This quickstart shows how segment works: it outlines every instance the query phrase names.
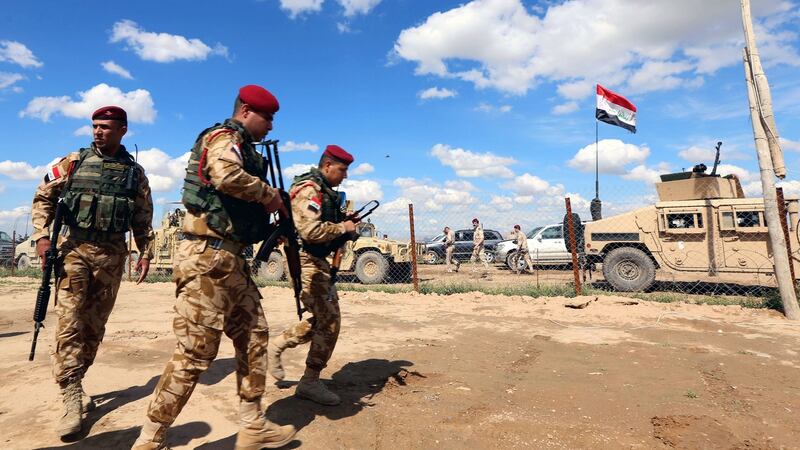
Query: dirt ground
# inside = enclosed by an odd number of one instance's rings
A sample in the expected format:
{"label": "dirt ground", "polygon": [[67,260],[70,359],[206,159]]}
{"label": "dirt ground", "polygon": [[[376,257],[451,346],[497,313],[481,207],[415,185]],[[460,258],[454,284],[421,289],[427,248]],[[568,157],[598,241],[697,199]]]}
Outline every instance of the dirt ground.
{"label": "dirt ground", "polygon": [[[293,383],[301,375],[306,347],[285,352],[289,382],[268,386],[268,416],[277,423],[293,423],[300,430],[289,448],[372,449],[419,448],[498,448],[765,449],[800,448],[800,326],[769,310],[748,310],[741,307],[651,303],[613,296],[566,298],[499,297],[474,293],[451,296],[342,292],[343,332],[324,379],[344,398],[340,407],[322,407],[293,397]],[[163,283],[138,286],[124,282],[96,362],[86,376],[85,387],[99,405],[87,418],[87,433],[80,442],[62,443],[54,434],[60,406],[50,367],[54,314],[49,313],[34,362],[27,362],[36,280],[7,278],[0,280],[0,447],[7,449],[56,448],[127,449],[136,437],[151,392],[175,344],[171,331],[173,284]],[[232,449],[237,427],[233,348],[226,338],[217,360],[203,376],[191,399],[168,435],[172,448]],[[264,307],[274,335],[296,320],[290,289],[263,288]]]}

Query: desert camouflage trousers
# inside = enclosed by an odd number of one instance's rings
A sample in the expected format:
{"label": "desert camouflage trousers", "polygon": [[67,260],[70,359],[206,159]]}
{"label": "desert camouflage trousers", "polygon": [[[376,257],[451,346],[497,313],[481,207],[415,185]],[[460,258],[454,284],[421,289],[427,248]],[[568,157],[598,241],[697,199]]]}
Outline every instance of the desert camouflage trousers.
{"label": "desert camouflage trousers", "polygon": [[485,269],[489,267],[484,254],[484,244],[475,245],[472,252],[470,259],[470,263],[482,262]]}
{"label": "desert camouflage trousers", "polygon": [[445,251],[445,261],[447,270],[452,270],[454,265],[453,258],[454,247],[455,246],[451,245],[450,246],[446,246]]}
{"label": "desert camouflage trousers", "polygon": [[341,318],[338,295],[335,286],[331,286],[330,271],[330,266],[327,260],[311,256],[303,252],[301,256],[302,275],[302,287],[301,300],[307,311],[311,313],[313,317],[301,321],[283,332],[283,336],[286,340],[286,346],[290,348],[309,342],[311,343],[305,366],[313,370],[320,371],[325,368],[333,352],[338,339],[341,323]]}
{"label": "desert camouflage trousers", "polygon": [[82,378],[94,360],[99,346],[104,336],[106,323],[113,308],[119,288],[126,256],[125,243],[101,245],[85,242],[65,240],[60,249],[63,261],[57,269],[58,279],[56,312],[55,346],[52,356],[54,377],[57,383],[63,384],[69,379],[75,377]]}
{"label": "desert camouflage trousers", "polygon": [[268,326],[260,302],[261,296],[249,273],[249,268],[244,259],[227,251],[210,248],[205,240],[184,240],[179,244],[174,269],[174,279],[176,283],[176,301],[173,328],[177,342],[175,350],[162,375],[152,396],[147,415],[151,420],[168,426],[172,424],[190,397],[201,373],[205,371],[216,357],[223,332],[234,342],[236,363],[237,389],[239,397],[247,401],[255,401],[264,394],[267,365]]}

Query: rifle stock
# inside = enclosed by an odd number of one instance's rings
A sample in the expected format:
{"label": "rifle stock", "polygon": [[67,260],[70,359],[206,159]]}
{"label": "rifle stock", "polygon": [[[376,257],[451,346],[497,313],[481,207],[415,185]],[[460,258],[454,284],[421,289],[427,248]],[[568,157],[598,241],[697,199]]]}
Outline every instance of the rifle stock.
{"label": "rifle stock", "polygon": [[46,317],[47,310],[51,293],[50,282],[57,262],[58,256],[57,240],[63,224],[64,204],[63,198],[59,198],[54,216],[50,248],[45,251],[43,272],[41,284],[37,292],[35,307],[33,316],[34,324],[34,332],[29,357],[29,361],[34,361],[36,347],[39,331],[44,327],[43,323]]}

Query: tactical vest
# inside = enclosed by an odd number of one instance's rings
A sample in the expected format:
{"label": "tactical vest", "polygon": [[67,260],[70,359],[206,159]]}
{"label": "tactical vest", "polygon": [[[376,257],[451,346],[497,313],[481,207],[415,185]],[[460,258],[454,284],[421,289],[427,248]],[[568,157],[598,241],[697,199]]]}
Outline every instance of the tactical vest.
{"label": "tactical vest", "polygon": [[114,157],[98,155],[92,148],[82,148],[75,170],[71,175],[70,188],[63,194],[66,208],[65,221],[70,228],[72,234],[87,240],[103,240],[108,238],[110,234],[124,233],[130,229],[139,182],[139,172],[131,155],[121,146]]}
{"label": "tactical vest", "polygon": [[[313,168],[308,172],[298,176],[293,180],[292,189],[308,181],[312,181],[321,187],[322,193],[322,200],[320,222],[326,222],[339,223],[344,221],[345,215],[339,205],[340,194],[333,190],[328,184],[321,172],[317,168]],[[319,257],[326,257],[333,251],[327,243],[315,244],[302,240],[304,250],[313,255]]]}
{"label": "tactical vest", "polygon": [[243,171],[264,181],[265,163],[262,156],[254,148],[251,135],[239,122],[229,119],[222,124],[216,124],[200,133],[191,152],[183,187],[182,200],[187,210],[196,215],[207,213],[205,218],[208,227],[223,237],[240,243],[251,244],[265,239],[269,230],[270,215],[266,212],[261,204],[238,199],[218,191],[207,178],[207,172],[204,168],[207,156],[207,149],[203,147],[203,138],[208,134],[224,128],[235,131],[240,137],[239,151],[242,159]]}

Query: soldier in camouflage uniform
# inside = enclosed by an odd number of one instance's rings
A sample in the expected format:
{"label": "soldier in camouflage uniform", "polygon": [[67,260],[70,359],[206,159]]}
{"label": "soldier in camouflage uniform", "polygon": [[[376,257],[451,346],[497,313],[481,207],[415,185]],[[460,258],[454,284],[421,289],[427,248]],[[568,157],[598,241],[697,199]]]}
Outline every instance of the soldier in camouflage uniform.
{"label": "soldier in camouflage uniform", "polygon": [[517,254],[514,260],[514,264],[513,271],[518,274],[520,271],[518,263],[519,263],[519,258],[524,258],[525,266],[524,270],[533,271],[533,264],[530,255],[527,240],[527,236],[521,230],[521,228],[519,224],[515,225],[511,235],[517,244],[518,245]]}
{"label": "soldier in camouflage uniform", "polygon": [[[453,262],[453,256],[455,241],[455,237],[454,233],[450,228],[446,226],[443,230],[444,235],[445,257],[447,272],[458,272],[460,267],[460,263],[457,259]],[[455,270],[453,270],[453,265],[455,265]]]}
{"label": "soldier in camouflage uniform", "polygon": [[[473,239],[473,250],[469,261],[473,264],[479,261],[483,262],[484,273],[487,273],[489,267],[484,255],[484,234],[482,226],[477,218],[473,218],[472,225],[474,230]],[[471,272],[475,272],[474,265]]]}
{"label": "soldier in camouflage uniform", "polygon": [[79,433],[83,414],[94,406],[91,400],[83,391],[82,380],[94,360],[117,295],[127,255],[125,233],[131,229],[138,248],[144,249],[137,265],[140,283],[147,274],[152,253],[153,232],[151,224],[153,211],[151,193],[144,171],[120,143],[127,130],[127,115],[120,107],[99,108],[92,116],[93,142],[91,146],[70,154],[53,165],[36,191],[32,204],[33,240],[44,265],[44,252],[50,247],[49,227],[53,219],[58,198],[62,196],[66,205],[65,223],[70,233],[60,246],[60,259],[56,269],[57,278],[55,348],[52,354],[54,376],[61,389],[64,409],[56,431],[62,438]]}
{"label": "soldier in camouflage uniform", "polygon": [[233,341],[236,355],[240,426],[235,445],[237,450],[250,450],[282,447],[293,439],[296,431],[292,425],[278,426],[264,417],[261,401],[265,388],[267,365],[268,326],[260,302],[261,296],[250,275],[250,269],[242,254],[245,247],[266,238],[270,213],[277,211],[287,215],[277,191],[263,181],[265,163],[252,143],[262,140],[272,128],[273,115],[280,109],[277,99],[261,86],[249,85],[239,89],[232,118],[205,130],[199,135],[191,152],[184,183],[183,202],[187,210],[183,223],[185,238],[179,245],[175,260],[174,277],[177,287],[173,328],[178,344],[154,391],[140,435],[132,448],[139,450],[164,448],[166,430],[174,421],[188,400],[200,376],[216,357],[223,332]]}
{"label": "soldier in camouflage uniform", "polygon": [[356,239],[359,235],[355,232],[357,217],[346,221],[341,209],[339,194],[332,190],[346,178],[348,167],[353,161],[353,157],[339,146],[329,145],[321,157],[318,167],[303,175],[296,177],[290,191],[293,215],[297,232],[302,241],[301,261],[302,267],[302,288],[301,299],[307,311],[312,312],[312,318],[301,321],[271,341],[268,352],[269,372],[280,381],[286,376],[279,357],[284,350],[310,341],[311,345],[306,361],[306,369],[296,388],[295,395],[325,405],[336,405],[340,403],[340,397],[329,390],[319,379],[320,372],[325,368],[332,354],[337,341],[341,323],[339,303],[335,286],[331,281],[331,268],[327,258],[349,239]]}

